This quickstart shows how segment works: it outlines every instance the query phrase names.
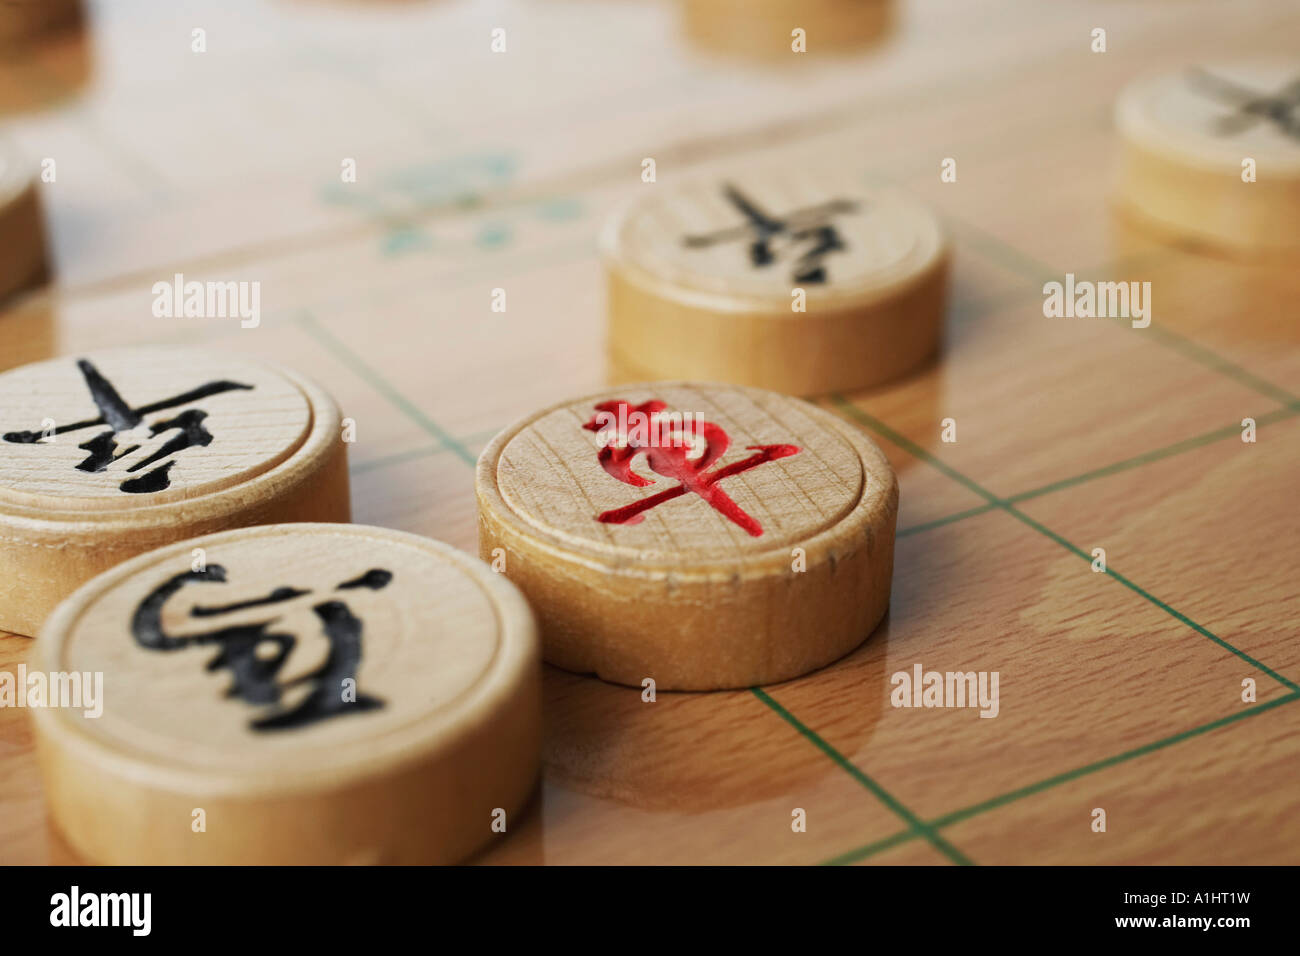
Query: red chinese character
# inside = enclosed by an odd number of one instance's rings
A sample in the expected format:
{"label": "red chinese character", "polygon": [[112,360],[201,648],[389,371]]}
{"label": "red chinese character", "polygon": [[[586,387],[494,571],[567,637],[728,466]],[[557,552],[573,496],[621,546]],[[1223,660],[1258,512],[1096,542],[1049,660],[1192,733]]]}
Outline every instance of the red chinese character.
{"label": "red chinese character", "polygon": [[691,416],[668,412],[665,402],[651,400],[635,407],[620,399],[596,405],[597,414],[582,427],[600,434],[602,442],[598,460],[610,475],[630,485],[643,488],[655,482],[632,471],[633,460],[643,453],[653,472],[679,482],[677,486],[619,508],[598,514],[597,520],[605,523],[634,524],[643,520],[644,512],[687,493],[697,494],[715,509],[756,538],[764,532],[760,524],[724,492],[718,482],[767,462],[797,454],[801,448],[787,444],[746,446],[757,453],[727,466],[709,470],[727,451],[731,439],[720,426]]}

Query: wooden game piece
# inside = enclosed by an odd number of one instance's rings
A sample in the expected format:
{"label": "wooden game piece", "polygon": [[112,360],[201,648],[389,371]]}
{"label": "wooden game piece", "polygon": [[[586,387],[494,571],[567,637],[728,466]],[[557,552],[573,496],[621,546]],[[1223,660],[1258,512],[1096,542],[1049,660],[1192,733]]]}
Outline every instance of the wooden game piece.
{"label": "wooden game piece", "polygon": [[0,44],[13,44],[25,42],[50,32],[66,28],[81,23],[84,17],[83,0],[0,0]]}
{"label": "wooden game piece", "polygon": [[947,248],[939,223],[926,209],[896,194],[863,188],[850,176],[799,167],[696,180],[679,186],[646,185],[644,196],[614,218],[601,239],[608,272],[610,366],[643,380],[668,377],[728,382],[808,395],[873,386],[916,369],[937,351],[944,312]]}
{"label": "wooden game piece", "polygon": [[0,375],[0,629],[33,636],[52,607],[84,581],[125,559],[170,542],[228,528],[287,521],[348,521],[350,514],[346,453],[337,406],[318,386],[286,371],[207,349],[145,347],[70,356],[15,369]]}
{"label": "wooden game piece", "polygon": [[297,524],[247,528],[184,541],[137,557],[84,585],[52,615],[37,642],[30,669],[43,673],[103,675],[102,699],[91,706],[35,709],[38,752],[53,819],[74,847],[90,861],[108,864],[236,864],[447,863],[458,861],[513,823],[537,779],[540,747],[540,681],[536,629],[529,606],[511,584],[468,555],[440,542],[386,529],[340,524]]}
{"label": "wooden game piece", "polygon": [[742,687],[790,679],[838,659],[862,642],[882,618],[889,603],[897,497],[896,477],[882,453],[860,430],[801,400],[753,388],[671,382],[628,387],[556,405],[507,428],[486,447],[476,467],[481,555],[515,582],[531,600],[541,626],[546,660],[563,668],[638,687],[649,677],[662,690],[704,690]]}
{"label": "wooden game piece", "polygon": [[1163,233],[1231,250],[1252,252],[1300,249],[1300,61],[1191,68],[1134,83],[1121,94],[1115,114],[1123,143],[1118,194],[1123,208],[1136,218]]}
{"label": "wooden game piece", "polygon": [[38,182],[33,168],[23,159],[10,141],[0,136],[0,301],[17,292],[43,282],[48,274],[43,222],[38,192]]}
{"label": "wooden game piece", "polygon": [[892,24],[892,0],[686,0],[684,7],[686,31],[693,40],[714,51],[760,59],[797,58],[795,30],[803,30],[803,55],[826,52],[839,53],[871,45],[889,34]]}

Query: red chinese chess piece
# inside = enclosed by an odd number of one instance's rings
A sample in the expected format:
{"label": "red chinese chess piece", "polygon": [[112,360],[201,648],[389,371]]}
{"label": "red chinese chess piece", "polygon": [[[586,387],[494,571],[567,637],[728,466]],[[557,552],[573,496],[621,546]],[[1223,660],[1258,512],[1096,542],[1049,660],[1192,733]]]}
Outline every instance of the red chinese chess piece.
{"label": "red chinese chess piece", "polygon": [[678,481],[679,485],[629,504],[597,515],[596,520],[606,523],[635,524],[643,520],[645,511],[688,493],[697,494],[715,509],[755,538],[763,533],[762,525],[744,510],[718,485],[722,480],[774,460],[799,454],[800,448],[789,444],[746,446],[756,454],[726,466],[709,470],[726,452],[731,441],[722,426],[693,417],[668,412],[666,404],[655,399],[636,406],[620,399],[597,404],[597,414],[582,427],[600,434],[604,443],[597,457],[607,473],[636,488],[655,484],[631,468],[637,455],[644,454],[651,469],[659,475]]}

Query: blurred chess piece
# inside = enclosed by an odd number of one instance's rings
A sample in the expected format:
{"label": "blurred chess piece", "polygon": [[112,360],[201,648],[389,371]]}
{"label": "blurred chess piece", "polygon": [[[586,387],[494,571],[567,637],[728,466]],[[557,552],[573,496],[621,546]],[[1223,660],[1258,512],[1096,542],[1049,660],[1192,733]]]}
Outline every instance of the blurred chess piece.
{"label": "blurred chess piece", "polygon": [[38,191],[38,177],[32,164],[25,160],[10,141],[0,137],[0,302],[17,292],[41,284],[48,276],[47,259],[42,212]]}
{"label": "blurred chess piece", "polygon": [[49,108],[78,93],[86,86],[90,73],[89,43],[84,0],[0,0],[0,116]]}
{"label": "blurred chess piece", "polygon": [[38,178],[34,165],[25,160],[8,139],[0,135],[0,344],[0,370],[49,356],[53,347],[53,328],[52,311],[48,302],[36,303],[20,310],[8,308],[17,294],[42,286],[49,276],[48,256]]}
{"label": "blurred chess piece", "polygon": [[0,0],[0,342],[0,370],[45,358],[53,353],[55,339],[54,304],[46,297],[35,297],[16,304],[17,295],[41,287],[50,277],[50,259],[37,163],[22,155],[3,130],[3,121],[13,115],[49,109],[82,92],[91,73],[84,0]]}
{"label": "blurred chess piece", "polygon": [[1153,234],[1180,243],[1253,258],[1263,254],[1294,255],[1300,248],[1300,82],[1300,60],[1240,62],[1185,69],[1136,81],[1123,92],[1117,103],[1116,118],[1122,144],[1118,193],[1122,210]]}
{"label": "blurred chess piece", "polygon": [[81,0],[0,0],[0,44],[17,44],[53,32],[80,25],[84,18],[84,8]]}
{"label": "blurred chess piece", "polygon": [[893,0],[684,0],[684,21],[687,34],[699,45],[726,54],[755,59],[771,60],[807,53],[848,53],[875,45],[891,32],[893,17]]}

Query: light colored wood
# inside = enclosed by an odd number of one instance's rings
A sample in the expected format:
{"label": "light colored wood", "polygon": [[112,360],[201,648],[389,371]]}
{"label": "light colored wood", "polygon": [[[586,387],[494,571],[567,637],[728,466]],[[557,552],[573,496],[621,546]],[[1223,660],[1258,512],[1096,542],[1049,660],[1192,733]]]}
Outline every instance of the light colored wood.
{"label": "light colored wood", "polygon": [[794,29],[805,31],[807,56],[827,52],[841,54],[869,47],[887,37],[894,24],[894,0],[683,0],[685,31],[693,41],[710,50],[752,59],[774,61],[783,57],[798,58],[792,49]]}
{"label": "light colored wood", "polygon": [[612,220],[602,240],[608,271],[610,364],[643,380],[669,377],[752,385],[797,394],[813,394],[872,386],[910,372],[932,357],[938,346],[946,297],[947,245],[936,218],[918,204],[898,194],[865,188],[847,169],[783,167],[697,178],[683,184],[642,184],[640,198]]}
{"label": "light colored wood", "polygon": [[[738,387],[653,383],[587,397],[546,409],[503,431],[481,454],[477,471],[481,557],[501,562],[505,573],[528,595],[540,618],[547,661],[567,669],[638,687],[647,677],[664,690],[708,690],[770,683],[798,676],[841,657],[866,639],[888,607],[898,493],[894,472],[872,441],[804,402],[770,392]],[[636,514],[636,503],[656,501],[661,500]]]}
{"label": "light colored wood", "polygon": [[15,293],[39,284],[47,277],[48,269],[44,230],[35,165],[24,158],[13,143],[5,135],[0,135],[0,301]]}
{"label": "light colored wood", "polygon": [[[87,717],[83,709],[46,707],[34,711],[40,760],[55,822],[81,854],[100,863],[310,864],[454,862],[493,838],[494,810],[504,813],[505,829],[536,783],[540,726],[537,638],[531,611],[516,589],[470,557],[441,543],[389,530],[353,525],[299,524],[251,528],[193,539],[138,557],[87,584],[59,609],[43,630],[31,666],[45,673],[104,674],[102,714]],[[278,660],[281,666],[260,676],[243,669]],[[206,567],[194,571],[192,549],[205,551]],[[206,829],[196,832],[194,810],[202,808]]]}
{"label": "light colored wood", "polygon": [[20,367],[0,377],[0,626],[33,635],[53,606],[81,583],[122,560],[166,543],[230,527],[290,521],[346,521],[350,517],[345,444],[337,406],[319,387],[286,371],[217,351],[156,347],[97,352]]}
{"label": "light colored wood", "polygon": [[[876,438],[898,474],[901,494],[891,611],[872,637],[840,663],[765,690],[803,730],[748,691],[657,695],[545,667],[542,792],[479,859],[491,863],[694,863],[951,862],[862,781],[861,774],[926,822],[996,798],[1000,804],[936,831],[975,863],[1294,863],[1300,850],[1300,797],[1290,771],[1300,758],[1295,701],[1160,748],[1152,744],[1243,711],[1241,680],[1256,678],[1263,705],[1288,693],[1283,685],[999,508],[920,531],[988,503],[917,450],[1000,496],[1062,484],[1018,507],[1080,549],[1105,546],[1113,569],[1213,633],[1297,681],[1294,478],[1300,466],[1295,420],[1261,424],[1259,444],[1198,438],[1282,407],[1256,384],[1295,391],[1300,377],[1300,272],[1284,262],[1207,255],[1153,240],[1109,203],[1120,142],[1112,118],[1117,96],[1134,77],[1228,57],[1294,56],[1300,8],[1273,0],[1106,4],[1047,4],[1037,0],[906,0],[890,45],[857,58],[806,57],[807,70],[726,65],[686,42],[671,4],[639,3],[501,4],[511,52],[490,56],[472,4],[207,4],[210,53],[194,57],[164,4],[99,3],[94,10],[95,92],[75,110],[43,111],[62,78],[23,71],[0,90],[0,107],[23,100],[29,113],[5,120],[30,157],[59,156],[60,183],[44,193],[62,291],[47,299],[61,355],[133,343],[182,342],[292,365],[326,385],[359,428],[350,452],[355,518],[478,548],[472,463],[490,437],[519,416],[603,386],[605,302],[594,239],[602,222],[639,182],[641,157],[659,157],[660,180],[775,163],[806,166],[829,157],[913,193],[942,217],[954,249],[943,351],[919,372],[850,399],[914,449]],[[0,707],[0,863],[63,864],[82,860],[52,826],[33,750],[30,710]],[[160,323],[149,315],[149,284],[177,270],[192,278],[262,279],[267,310],[259,330],[239,330],[223,319]],[[1154,326],[1042,318],[1042,283],[1072,270],[1081,278],[1153,282]],[[1002,670],[1002,713],[988,721],[967,710],[892,709],[889,678],[919,661],[929,668]],[[24,317],[39,295],[0,306],[0,364],[29,347]],[[337,200],[338,157],[357,153],[363,193]],[[30,660],[37,641],[0,636],[0,674]],[[1094,806],[1112,811],[1107,835],[1086,828]],[[557,70],[555,54],[577,42],[582,62]],[[1090,30],[1108,28],[1110,51],[1091,53]],[[509,312],[489,312],[492,288],[508,289]],[[939,162],[958,159],[958,182],[940,182]],[[808,832],[791,832],[792,808],[807,810]],[[956,418],[957,443],[941,442],[941,420]],[[477,161],[507,158],[495,179]],[[330,123],[301,103],[329,102]]]}
{"label": "light colored wood", "polygon": [[[1118,195],[1126,209],[1161,233],[1176,239],[1189,239],[1244,253],[1300,250],[1300,60],[1267,62],[1197,66],[1138,82],[1126,90],[1116,106],[1116,119],[1123,141]],[[1257,181],[1243,182],[1243,160],[1255,160]]]}

